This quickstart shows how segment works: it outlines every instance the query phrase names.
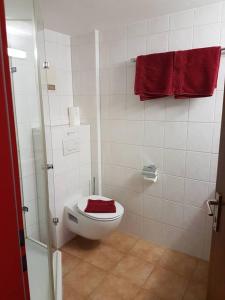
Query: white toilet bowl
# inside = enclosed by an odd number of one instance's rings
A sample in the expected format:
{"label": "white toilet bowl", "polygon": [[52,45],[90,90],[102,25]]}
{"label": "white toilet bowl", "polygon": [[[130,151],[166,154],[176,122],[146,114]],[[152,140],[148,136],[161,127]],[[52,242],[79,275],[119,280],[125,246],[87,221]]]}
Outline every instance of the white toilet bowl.
{"label": "white toilet bowl", "polygon": [[121,221],[124,213],[124,209],[122,205],[115,201],[116,209],[116,213],[86,213],[85,210],[88,200],[89,199],[98,200],[96,199],[109,200],[113,200],[111,199],[97,195],[93,195],[88,197],[78,197],[73,200],[68,202],[65,206],[65,218],[66,224],[69,230],[73,232],[86,238],[94,240],[98,240],[102,239],[107,236],[113,231],[117,228]]}

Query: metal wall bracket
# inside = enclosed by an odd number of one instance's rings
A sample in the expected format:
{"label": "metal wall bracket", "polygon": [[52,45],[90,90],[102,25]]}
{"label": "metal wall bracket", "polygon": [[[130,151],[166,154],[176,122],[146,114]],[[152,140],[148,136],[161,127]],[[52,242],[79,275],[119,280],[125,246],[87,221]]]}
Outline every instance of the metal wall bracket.
{"label": "metal wall bracket", "polygon": [[58,217],[54,217],[53,220],[53,222],[56,226],[59,222],[59,218]]}

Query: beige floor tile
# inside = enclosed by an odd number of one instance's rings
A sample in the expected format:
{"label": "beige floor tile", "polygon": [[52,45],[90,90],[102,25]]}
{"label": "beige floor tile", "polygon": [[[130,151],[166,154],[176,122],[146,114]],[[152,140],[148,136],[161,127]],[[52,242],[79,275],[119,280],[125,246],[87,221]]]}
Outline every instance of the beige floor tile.
{"label": "beige floor tile", "polygon": [[192,280],[193,281],[197,283],[207,283],[208,279],[208,273],[209,263],[205,261],[199,260],[197,266],[196,270],[194,272]]}
{"label": "beige floor tile", "polygon": [[148,290],[140,289],[136,297],[135,296],[135,300],[162,300],[162,298],[161,298],[153,293],[153,292]]}
{"label": "beige floor tile", "polygon": [[167,270],[161,267],[156,267],[145,283],[143,287],[145,289],[147,289],[151,291],[160,298],[164,300],[181,300],[184,294],[185,290],[187,286],[187,279],[181,276],[180,276],[169,270]]}
{"label": "beige floor tile", "polygon": [[63,246],[61,250],[65,252],[75,256],[79,258],[83,258],[86,257],[89,252],[94,250],[95,249],[99,246],[101,242],[99,241],[95,241],[89,240],[79,236],[76,237],[65,245]]}
{"label": "beige floor tile", "polygon": [[106,275],[106,273],[98,268],[89,264],[85,262],[82,262],[77,265],[75,269],[70,272],[64,277],[64,281],[65,285],[67,285],[80,295],[83,296],[87,296],[99,285]]}
{"label": "beige floor tile", "polygon": [[106,271],[108,271],[112,270],[115,265],[121,260],[124,255],[123,253],[107,245],[101,244],[97,248],[91,251],[84,258],[85,261],[90,263]]}
{"label": "beige floor tile", "polygon": [[138,286],[137,286],[126,280],[112,275],[108,275],[94,292],[90,295],[90,299],[93,300],[129,300],[136,299],[136,295],[139,289]]}
{"label": "beige floor tile", "polygon": [[179,275],[186,276],[184,277],[190,278],[195,270],[197,266],[197,261],[199,261],[195,258],[179,252],[167,249],[162,256],[159,263],[161,266],[167,269],[171,270]]}
{"label": "beige floor tile", "polygon": [[165,250],[165,248],[159,246],[147,241],[141,240],[139,240],[130,251],[130,254],[142,258],[151,263],[153,263],[153,264],[158,262]]}
{"label": "beige floor tile", "polygon": [[126,279],[139,286],[143,285],[145,281],[153,270],[154,269],[154,265],[147,262],[141,259],[127,254],[118,264],[113,270],[112,272],[113,274]]}
{"label": "beige floor tile", "polygon": [[63,300],[86,300],[87,298],[87,297],[79,295],[77,292],[68,285],[67,284],[63,284]]}
{"label": "beige floor tile", "polygon": [[103,243],[108,245],[122,252],[128,252],[134,245],[137,241],[137,237],[136,237],[132,235],[125,234],[121,232],[115,231],[117,232],[112,233],[109,237],[103,240]]}
{"label": "beige floor tile", "polygon": [[187,290],[183,299],[184,300],[206,300],[207,291],[207,287],[206,284],[191,283]]}
{"label": "beige floor tile", "polygon": [[79,264],[81,262],[79,258],[76,257],[65,252],[62,252],[62,270],[63,276],[64,276],[74,269],[78,263]]}

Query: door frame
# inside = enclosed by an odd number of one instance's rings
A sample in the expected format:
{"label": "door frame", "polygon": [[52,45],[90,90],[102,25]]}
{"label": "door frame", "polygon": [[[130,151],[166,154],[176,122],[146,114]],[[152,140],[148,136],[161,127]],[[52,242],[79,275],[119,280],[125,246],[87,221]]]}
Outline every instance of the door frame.
{"label": "door frame", "polygon": [[2,228],[1,237],[2,245],[0,248],[0,264],[1,268],[0,277],[0,296],[2,299],[15,300],[30,300],[26,259],[25,244],[22,213],[21,197],[19,171],[15,127],[12,95],[11,88],[9,62],[7,50],[6,22],[4,4],[4,0],[0,0],[0,141],[1,145],[0,150],[0,210],[1,214],[0,221],[0,227]]}

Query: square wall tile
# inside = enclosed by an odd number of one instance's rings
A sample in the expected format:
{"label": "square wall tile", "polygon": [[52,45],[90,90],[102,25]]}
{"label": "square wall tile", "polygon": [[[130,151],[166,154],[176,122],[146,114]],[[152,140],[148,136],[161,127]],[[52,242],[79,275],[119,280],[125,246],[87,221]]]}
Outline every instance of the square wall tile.
{"label": "square wall tile", "polygon": [[157,197],[161,197],[162,195],[162,186],[163,178],[161,174],[158,175],[158,179],[155,183],[147,180],[144,180],[144,192],[145,194]]}
{"label": "square wall tile", "polygon": [[211,156],[210,171],[210,181],[212,182],[216,182],[217,176],[218,159],[218,154],[212,154]]}
{"label": "square wall tile", "polygon": [[135,214],[128,212],[124,215],[121,226],[122,230],[123,230],[131,234],[137,235],[140,236],[142,231],[142,217],[136,214]]}
{"label": "square wall tile", "polygon": [[165,16],[154,17],[156,18],[151,18],[149,24],[149,32],[152,34],[164,32],[169,30],[169,15],[163,15]]}
{"label": "square wall tile", "polygon": [[146,218],[160,222],[162,220],[162,216],[163,200],[160,198],[144,195],[143,206],[143,216]]}
{"label": "square wall tile", "polygon": [[142,150],[143,165],[142,167],[152,164],[153,164],[158,168],[159,172],[162,172],[163,170],[163,148],[158,148],[154,147],[144,146]]}
{"label": "square wall tile", "polygon": [[164,172],[170,175],[180,176],[184,176],[185,174],[185,165],[186,155],[185,151],[181,150],[175,150],[165,149],[164,152]]}
{"label": "square wall tile", "polygon": [[221,123],[214,123],[213,134],[213,139],[212,152],[215,153],[219,153],[220,138],[221,128]]}
{"label": "square wall tile", "polygon": [[149,121],[145,122],[145,131],[144,144],[147,146],[163,147],[164,135],[164,123],[162,122],[158,122]]}
{"label": "square wall tile", "polygon": [[189,179],[185,179],[185,203],[191,205],[201,208],[205,208],[206,202],[209,198],[210,194],[209,193],[209,183],[207,182],[196,180]]}
{"label": "square wall tile", "polygon": [[165,115],[166,101],[163,99],[158,99],[156,100],[146,101],[142,104],[144,104],[145,120],[156,120],[161,121],[165,120]]}
{"label": "square wall tile", "polygon": [[125,208],[130,212],[134,214],[143,215],[143,199],[144,197],[142,193],[138,193],[133,191],[128,190],[124,190],[126,191],[123,191],[123,197],[125,204]]}
{"label": "square wall tile", "polygon": [[209,153],[197,152],[193,152],[189,151],[191,152],[187,152],[186,171],[186,175],[188,178],[201,180],[206,181],[208,181],[210,176],[210,155]]}
{"label": "square wall tile", "polygon": [[200,7],[196,9],[195,19],[195,23],[196,25],[200,25],[214,23],[220,22],[221,18],[221,13],[222,3],[216,3],[218,4],[214,4]]}
{"label": "square wall tile", "polygon": [[142,37],[128,38],[127,45],[127,54],[128,60],[132,58],[136,58],[137,56],[146,54],[146,51],[147,41],[145,36],[140,36]]}
{"label": "square wall tile", "polygon": [[217,122],[221,122],[222,115],[223,101],[224,92],[222,91],[217,91],[216,94],[215,112],[214,117],[214,121]]}
{"label": "square wall tile", "polygon": [[123,144],[113,143],[111,145],[111,159],[112,163],[120,165],[138,169],[141,169],[142,165],[141,154],[141,146]]}
{"label": "square wall tile", "polygon": [[[103,137],[104,135],[104,130],[108,129],[108,131],[110,130],[111,132],[111,141],[116,142],[122,143],[126,143],[127,139],[126,131],[127,129],[126,125],[127,125],[126,121],[124,120],[112,120],[110,123],[109,121],[107,125],[106,122],[103,122],[102,126],[103,130]],[[110,138],[108,139],[109,141],[110,139]]]}
{"label": "square wall tile", "polygon": [[164,223],[178,227],[178,228],[182,226],[183,218],[183,206],[181,205],[180,204],[165,200],[164,202],[163,200],[163,214],[162,218],[163,222]]}
{"label": "square wall tile", "polygon": [[197,231],[202,233],[204,232],[205,220],[206,213],[204,209],[202,209],[192,206],[184,206],[184,214],[183,227],[187,230],[193,231]]}
{"label": "square wall tile", "polygon": [[198,98],[190,100],[189,115],[189,121],[198,122],[212,122],[214,118],[215,102],[215,95],[211,97]]}
{"label": "square wall tile", "polygon": [[163,224],[163,237],[164,245],[172,249],[179,251],[184,251],[184,230],[181,229],[167,224]]}
{"label": "square wall tile", "polygon": [[142,235],[144,239],[148,240],[154,243],[161,244],[163,244],[163,224],[160,222],[156,222],[156,221],[145,218],[144,217],[143,222]]}
{"label": "square wall tile", "polygon": [[213,123],[189,123],[188,130],[188,142],[187,146],[188,150],[197,151],[207,152],[211,152],[212,148],[213,127]]}
{"label": "square wall tile", "polygon": [[221,14],[222,16],[222,22],[224,22],[225,20],[225,3],[223,3],[222,6]]}
{"label": "square wall tile", "polygon": [[169,121],[187,121],[188,119],[189,101],[188,99],[186,100],[183,99],[182,101],[171,98],[168,98],[166,102],[166,120]]}
{"label": "square wall tile", "polygon": [[201,232],[190,230],[184,230],[183,233],[184,240],[183,243],[184,250],[183,251],[189,255],[194,256],[201,258],[203,254],[204,242],[204,237]]}
{"label": "square wall tile", "polygon": [[167,175],[164,175],[163,182],[163,197],[168,200],[170,200],[174,202],[177,202],[182,203],[184,198],[184,179],[183,177],[179,177]]}
{"label": "square wall tile", "polygon": [[135,70],[136,66],[135,63],[129,63],[128,65],[127,63],[126,70],[126,94],[134,96],[132,95],[134,95],[134,91],[135,75]]}
{"label": "square wall tile", "polygon": [[175,30],[170,32],[169,41],[169,49],[170,51],[175,50],[182,50],[191,49],[193,44],[193,30],[192,28],[189,28],[185,29]]}
{"label": "square wall tile", "polygon": [[220,43],[222,48],[224,48],[225,46],[225,21],[223,24],[222,22],[221,36],[221,43]]}
{"label": "square wall tile", "polygon": [[220,44],[220,33],[221,31],[220,24],[211,24],[209,25],[204,25],[198,26],[194,28],[194,36],[193,47],[196,48],[205,47],[216,46]]}
{"label": "square wall tile", "polygon": [[[111,66],[115,65],[119,65],[125,62],[126,60],[127,52],[127,48],[126,41],[124,40],[114,40],[108,43],[108,55],[109,65]],[[92,52],[94,56],[95,52],[93,48],[92,51]],[[95,62],[95,57],[93,57],[93,62]],[[94,68],[96,67],[94,66],[93,66]]]}
{"label": "square wall tile", "polygon": [[126,100],[126,99],[125,95],[120,95],[116,94],[118,95],[111,95],[109,98],[109,118],[112,119],[125,119]]}
{"label": "square wall tile", "polygon": [[130,24],[127,27],[127,33],[128,37],[132,37],[137,36],[147,35],[148,31],[148,21],[146,20],[142,21],[141,21]]}
{"label": "square wall tile", "polygon": [[150,53],[157,53],[164,52],[168,51],[169,43],[169,35],[167,32],[163,32],[163,33],[154,34],[148,37],[147,42],[147,52]]}
{"label": "square wall tile", "polygon": [[[138,170],[129,168],[124,168],[123,173],[123,180],[122,184],[119,184],[123,187],[124,185],[124,187],[139,193],[143,192],[143,177]],[[117,176],[117,174],[113,175],[116,176]]]}
{"label": "square wall tile", "polygon": [[125,118],[129,120],[144,120],[144,103],[141,101],[140,100],[138,96],[126,95],[126,105]]}
{"label": "square wall tile", "polygon": [[170,29],[175,30],[183,28],[185,28],[193,26],[194,18],[194,16],[195,10],[193,9],[189,10],[187,10],[170,15]]}
{"label": "square wall tile", "polygon": [[144,122],[142,121],[126,121],[126,142],[130,144],[139,145],[143,145],[144,141]]}
{"label": "square wall tile", "polygon": [[110,90],[111,94],[125,94],[126,88],[126,69],[125,65],[123,65],[121,66],[112,68],[110,73]]}
{"label": "square wall tile", "polygon": [[185,122],[166,122],[165,125],[165,148],[184,149],[186,149],[187,139],[187,123]]}
{"label": "square wall tile", "polygon": [[217,90],[222,91],[224,91],[224,87],[225,73],[225,58],[223,54],[221,57],[221,58],[219,71],[217,85]]}

